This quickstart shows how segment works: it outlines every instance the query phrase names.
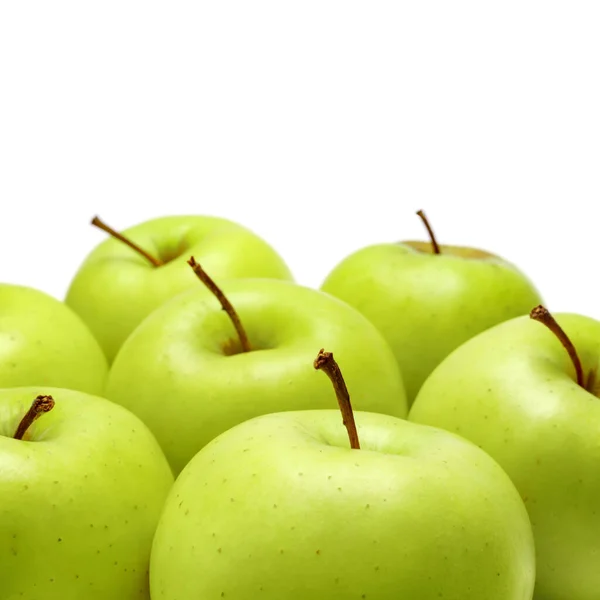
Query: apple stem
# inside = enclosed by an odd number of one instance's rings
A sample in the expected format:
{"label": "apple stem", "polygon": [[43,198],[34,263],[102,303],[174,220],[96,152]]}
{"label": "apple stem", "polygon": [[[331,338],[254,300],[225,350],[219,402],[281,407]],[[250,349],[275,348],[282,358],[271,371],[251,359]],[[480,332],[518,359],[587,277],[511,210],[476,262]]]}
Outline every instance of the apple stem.
{"label": "apple stem", "polygon": [[232,322],[237,333],[243,351],[247,352],[251,351],[251,346],[248,337],[236,311],[223,292],[212,279],[196,261],[193,255],[187,262],[193,270],[196,275],[202,282],[214,295],[220,303],[222,308],[227,314]]}
{"label": "apple stem", "polygon": [[51,395],[38,395],[31,404],[31,406],[20,422],[13,437],[18,440],[22,440],[24,435],[35,420],[43,414],[53,409],[55,402]]}
{"label": "apple stem", "polygon": [[153,256],[131,240],[104,223],[97,215],[92,219],[91,224],[106,232],[106,233],[122,242],[138,253],[151,263],[153,266],[158,267],[164,264],[161,260]]}
{"label": "apple stem", "polygon": [[433,253],[438,255],[441,254],[440,248],[437,241],[432,228],[423,210],[419,210],[416,214],[420,217],[424,224],[427,230],[431,242]]}
{"label": "apple stem", "polygon": [[312,366],[317,370],[322,370],[329,378],[333,385],[343,419],[343,423],[347,430],[351,449],[360,449],[358,434],[355,422],[349,394],[341,371],[331,352],[326,352],[321,348]]}
{"label": "apple stem", "polygon": [[585,387],[583,370],[581,362],[574,345],[549,311],[543,305],[538,305],[530,312],[530,318],[543,324],[557,337],[568,353],[575,369],[576,373],[577,384],[582,387]]}

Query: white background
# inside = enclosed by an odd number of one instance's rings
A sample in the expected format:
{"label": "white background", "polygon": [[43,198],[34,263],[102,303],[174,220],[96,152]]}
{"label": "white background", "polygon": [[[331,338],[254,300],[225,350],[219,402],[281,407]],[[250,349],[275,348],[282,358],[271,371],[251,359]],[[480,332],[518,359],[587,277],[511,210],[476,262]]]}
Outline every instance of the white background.
{"label": "white background", "polygon": [[600,11],[593,2],[352,2],[304,1],[184,2],[33,2],[0,0],[0,281],[32,285],[62,298],[76,267],[105,234],[87,224],[95,213],[119,229],[161,214],[215,214],[241,222],[266,238],[284,255],[300,282],[317,287],[334,264],[351,251],[371,243],[423,236],[423,227],[413,212],[424,207],[441,242],[480,246],[513,260],[537,283],[551,310],[580,312],[600,318],[599,254],[600,144]]}

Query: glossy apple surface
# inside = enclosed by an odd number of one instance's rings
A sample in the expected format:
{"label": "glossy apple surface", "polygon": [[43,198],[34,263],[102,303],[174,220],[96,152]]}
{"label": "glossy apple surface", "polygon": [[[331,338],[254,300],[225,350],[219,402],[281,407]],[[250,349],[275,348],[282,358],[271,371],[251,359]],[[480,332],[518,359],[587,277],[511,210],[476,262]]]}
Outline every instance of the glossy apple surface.
{"label": "glossy apple surface", "polygon": [[151,560],[151,590],[153,600],[218,600],[222,598],[280,600],[372,598],[382,600],[531,600],[535,574],[532,532],[525,508],[510,480],[495,462],[475,446],[451,434],[381,414],[355,412],[362,449],[352,451],[338,410],[319,410],[267,415],[250,420],[222,434],[198,453],[181,474],[170,493],[155,536]]}
{"label": "glossy apple surface", "polygon": [[241,352],[233,325],[215,297],[198,280],[196,289],[179,296],[157,310],[141,324],[125,343],[112,366],[106,392],[108,398],[128,408],[142,419],[155,434],[176,473],[208,442],[227,429],[254,416],[272,412],[336,406],[330,385],[324,377],[314,377],[312,361],[320,347],[330,348],[343,363],[345,376],[352,390],[355,408],[405,417],[407,413],[406,397],[401,375],[391,350],[381,334],[367,319],[350,306],[322,292],[287,282],[271,280],[224,281],[221,287],[238,314],[253,348],[250,352]]}
{"label": "glossy apple surface", "polygon": [[528,278],[512,264],[490,253],[469,248],[441,245],[441,254],[432,254],[430,243],[416,242],[405,242],[394,244],[380,244],[362,249],[349,256],[333,269],[322,285],[323,290],[351,304],[375,324],[392,347],[404,376],[409,403],[413,402],[421,385],[437,364],[454,349],[473,336],[498,323],[529,312],[535,305],[541,303],[540,295]]}
{"label": "glossy apple surface", "polygon": [[[63,389],[31,387],[0,390],[0,596],[9,600],[105,600],[111,598],[122,600],[148,600],[148,569],[151,543],[162,507],[174,478],[156,440],[139,419],[121,407],[99,397]],[[20,420],[38,394],[51,394],[55,401],[55,408],[35,421],[22,441],[12,437]]]}
{"label": "glossy apple surface", "polygon": [[[573,366],[566,351],[556,337],[540,323],[523,316],[499,325],[477,336],[452,353],[430,376],[419,393],[410,413],[410,420],[440,427],[464,436],[488,452],[504,469],[512,479],[526,504],[533,526],[537,551],[538,577],[535,600],[596,600],[600,587],[600,571],[597,566],[600,553],[600,479],[597,474],[600,461],[600,398],[575,383]],[[600,323],[590,318],[572,314],[557,314],[555,318],[573,342],[583,364],[585,374],[597,369],[600,357]]]}

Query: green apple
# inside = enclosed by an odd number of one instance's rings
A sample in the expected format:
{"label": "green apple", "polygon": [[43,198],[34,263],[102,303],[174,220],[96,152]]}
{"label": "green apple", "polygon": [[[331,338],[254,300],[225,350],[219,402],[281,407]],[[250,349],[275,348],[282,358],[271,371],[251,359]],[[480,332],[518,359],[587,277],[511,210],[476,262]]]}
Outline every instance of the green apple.
{"label": "green apple", "polygon": [[[28,387],[0,390],[0,596],[5,600],[149,600],[148,571],[152,540],[163,505],[173,482],[173,476],[156,440],[139,419],[121,407],[99,397],[57,388]],[[40,414],[27,409],[49,410],[55,402],[55,408],[28,426],[20,427],[19,422],[31,422]]]}
{"label": "green apple", "polygon": [[151,553],[150,581],[152,600],[218,600],[232,598],[239,600],[373,599],[384,600],[532,600],[536,564],[531,527],[520,496],[502,469],[476,446],[452,434],[386,415],[359,411],[354,413],[361,449],[351,448],[338,411],[324,409],[278,413],[257,417],[226,431],[201,450],[183,470],[171,491],[158,525]]}
{"label": "green apple", "polygon": [[107,361],[97,341],[79,316],[63,303],[41,291],[28,287],[9,284],[0,284],[0,388],[35,385],[61,387],[100,395],[104,389],[108,370]]}
{"label": "green apple", "polygon": [[486,251],[460,246],[438,245],[433,236],[432,243],[414,241],[378,244],[361,249],[346,258],[334,268],[324,281],[321,289],[349,303],[370,319],[383,334],[393,349],[403,374],[410,405],[427,376],[442,359],[466,340],[500,322],[525,314],[536,304],[541,302],[540,295],[529,279],[512,264]]}
{"label": "green apple", "polygon": [[[186,258],[193,254],[216,276],[224,278],[239,278],[252,277],[282,279],[292,279],[292,275],[282,259],[271,246],[245,227],[225,219],[206,216],[170,216],[150,220],[125,230],[122,234],[138,248],[137,253],[120,239],[112,237],[105,240],[88,255],[72,281],[65,301],[80,315],[98,339],[111,363],[121,344],[139,323],[158,306],[187,288],[197,285],[186,264]],[[95,218],[93,223],[115,235],[114,231]]]}
{"label": "green apple", "polygon": [[142,419],[154,432],[176,474],[208,442],[227,429],[254,416],[279,411],[329,407],[331,391],[325,380],[314,378],[310,365],[315,347],[330,346],[344,361],[346,376],[353,388],[358,408],[403,417],[407,415],[407,404],[401,374],[390,348],[383,337],[367,319],[345,303],[322,292],[284,281],[240,279],[224,282],[222,290],[237,312],[251,346],[250,352],[244,352],[233,324],[212,293],[196,280],[196,289],[181,294],[152,313],[132,334],[123,345],[110,370],[106,394],[108,398],[128,408]]}
{"label": "green apple", "polygon": [[593,377],[587,375],[597,369],[600,356],[600,322],[580,315],[559,313],[556,319],[575,347],[583,367],[579,369],[581,386],[575,380],[575,368],[558,338],[546,328],[525,316],[506,322],[478,335],[450,354],[433,372],[422,387],[410,412],[410,420],[440,427],[464,436],[488,452],[511,477],[527,506],[534,530],[538,570],[535,599],[540,600],[597,600],[600,592],[600,478],[597,473],[600,462],[600,401]]}

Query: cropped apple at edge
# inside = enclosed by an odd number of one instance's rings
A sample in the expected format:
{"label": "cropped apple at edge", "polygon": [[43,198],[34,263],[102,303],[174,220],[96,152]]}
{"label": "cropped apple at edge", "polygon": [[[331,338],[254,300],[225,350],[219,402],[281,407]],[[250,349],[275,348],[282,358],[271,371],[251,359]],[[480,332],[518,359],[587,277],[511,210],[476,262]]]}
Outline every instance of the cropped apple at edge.
{"label": "cropped apple at edge", "polygon": [[600,321],[574,314],[557,314],[554,318],[571,342],[580,363],[580,375],[576,375],[574,363],[556,334],[527,317],[520,317],[498,325],[473,338],[452,353],[434,370],[421,389],[409,414],[409,420],[442,428],[458,434],[480,446],[508,473],[523,498],[532,522],[537,552],[538,569],[535,600],[596,600],[600,593],[600,573],[598,558],[600,554],[600,404],[597,373],[600,359]]}
{"label": "cropped apple at edge", "polygon": [[104,391],[108,372],[108,365],[101,347],[87,326],[76,313],[62,302],[39,290],[25,286],[2,283],[0,287],[0,389],[35,385],[65,388],[101,395]]}
{"label": "cropped apple at edge", "polygon": [[[48,387],[34,386],[0,390],[0,579],[1,598],[5,599],[46,600],[148,600],[148,570],[151,545],[157,523],[174,477],[158,444],[145,425],[131,413],[105,399],[75,391]],[[22,439],[13,439],[19,422],[28,412],[33,400],[42,394],[52,396],[55,406],[30,426]]]}
{"label": "cropped apple at edge", "polygon": [[124,235],[147,251],[152,260],[148,260],[119,240],[109,236],[89,254],[72,280],[65,299],[66,304],[81,316],[95,335],[111,364],[123,342],[144,318],[170,298],[196,284],[185,261],[194,254],[214,276],[221,278],[267,278],[293,280],[292,274],[282,258],[267,242],[243,226],[223,218],[208,216],[166,216],[147,221],[124,230]]}

